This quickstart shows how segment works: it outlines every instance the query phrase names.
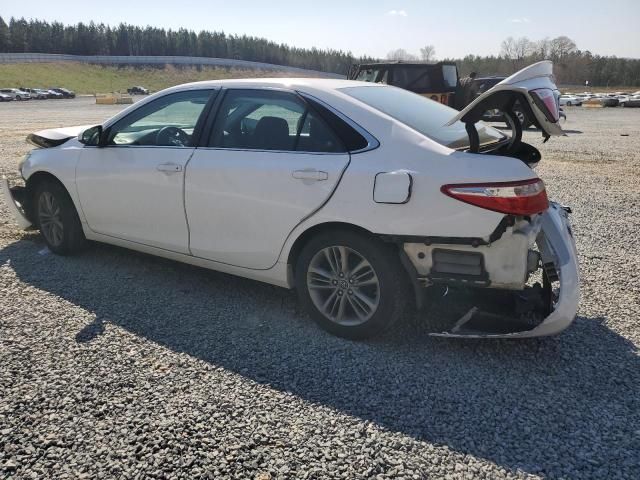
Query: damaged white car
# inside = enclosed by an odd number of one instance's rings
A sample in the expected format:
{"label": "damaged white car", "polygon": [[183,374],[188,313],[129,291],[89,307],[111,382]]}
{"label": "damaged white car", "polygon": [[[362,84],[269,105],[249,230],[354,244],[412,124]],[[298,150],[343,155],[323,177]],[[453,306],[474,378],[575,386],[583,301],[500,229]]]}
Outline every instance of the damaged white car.
{"label": "damaged white car", "polygon": [[550,62],[539,62],[498,83],[461,112],[392,86],[342,80],[312,79],[256,79],[198,82],[163,90],[131,106],[101,125],[47,130],[28,137],[37,146],[19,166],[25,185],[10,187],[5,178],[2,189],[21,228],[39,228],[51,252],[71,255],[92,239],[297,290],[302,303],[323,329],[348,338],[365,338],[389,328],[409,305],[424,306],[426,289],[439,285],[510,291],[521,297],[536,297],[526,314],[535,321],[518,322],[521,311],[496,326],[475,321],[473,310],[441,336],[530,337],[557,334],[575,319],[579,294],[577,257],[566,207],[548,201],[544,184],[532,169],[540,159],[539,150],[523,142],[521,126],[512,114],[505,115],[512,128],[510,136],[479,121],[486,109],[510,112],[517,101],[546,136],[560,135],[558,97]]}

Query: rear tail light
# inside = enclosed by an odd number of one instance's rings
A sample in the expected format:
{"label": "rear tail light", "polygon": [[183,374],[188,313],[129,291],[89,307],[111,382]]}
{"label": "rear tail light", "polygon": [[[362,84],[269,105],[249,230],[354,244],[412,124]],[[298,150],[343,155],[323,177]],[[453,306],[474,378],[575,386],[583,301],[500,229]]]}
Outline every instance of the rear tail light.
{"label": "rear tail light", "polygon": [[529,92],[538,108],[542,111],[550,122],[555,123],[559,122],[559,105],[553,90],[545,88],[541,89],[532,90]]}
{"label": "rear tail light", "polygon": [[502,213],[522,216],[536,214],[545,211],[548,207],[548,200],[544,184],[541,179],[532,179],[523,181],[490,183],[460,184],[445,185],[441,187],[442,193],[460,201],[486,209]]}

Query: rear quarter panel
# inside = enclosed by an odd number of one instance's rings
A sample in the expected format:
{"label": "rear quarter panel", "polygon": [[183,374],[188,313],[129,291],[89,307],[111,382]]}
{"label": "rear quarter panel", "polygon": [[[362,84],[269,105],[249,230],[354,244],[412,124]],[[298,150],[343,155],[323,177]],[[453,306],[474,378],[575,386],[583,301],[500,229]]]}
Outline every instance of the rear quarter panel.
{"label": "rear quarter panel", "polygon": [[[394,119],[364,105],[355,106],[351,101],[327,94],[322,98],[322,92],[318,92],[317,97],[332,105],[367,130],[379,140],[380,145],[377,149],[352,155],[350,164],[334,194],[323,208],[296,228],[289,237],[280,258],[287,258],[288,253],[296,238],[312,226],[328,222],[341,222],[356,225],[377,234],[428,236],[487,237],[493,232],[502,218],[502,214],[472,206],[453,199],[441,193],[441,185],[453,183],[508,181],[536,178],[536,174],[519,160],[500,156],[471,154],[452,150],[433,141]],[[373,198],[374,181],[376,173],[398,171],[407,171],[412,177],[413,182],[410,200],[403,204],[390,204],[376,203]]]}

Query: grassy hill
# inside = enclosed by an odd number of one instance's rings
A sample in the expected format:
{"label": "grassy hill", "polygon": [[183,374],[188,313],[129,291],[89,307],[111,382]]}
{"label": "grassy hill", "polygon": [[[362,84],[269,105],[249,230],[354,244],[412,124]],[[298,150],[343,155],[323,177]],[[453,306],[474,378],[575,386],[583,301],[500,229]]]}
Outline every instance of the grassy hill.
{"label": "grassy hill", "polygon": [[105,93],[123,91],[135,85],[141,85],[154,91],[178,84],[195,81],[231,78],[266,77],[301,76],[297,73],[293,74],[283,71],[231,69],[217,67],[177,66],[172,65],[135,67],[131,66],[115,66],[60,62],[56,63],[8,64],[0,65],[0,88],[19,87],[45,88],[61,86],[83,94]]}

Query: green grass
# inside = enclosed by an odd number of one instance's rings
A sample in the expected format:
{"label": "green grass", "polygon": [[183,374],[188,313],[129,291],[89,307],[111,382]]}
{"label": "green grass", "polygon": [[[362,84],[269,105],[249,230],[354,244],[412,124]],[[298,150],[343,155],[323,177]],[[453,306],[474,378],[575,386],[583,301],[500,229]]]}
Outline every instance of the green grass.
{"label": "green grass", "polygon": [[292,76],[285,72],[258,70],[231,69],[216,67],[173,66],[169,65],[153,67],[148,66],[140,67],[126,66],[94,65],[79,63],[60,62],[58,63],[8,64],[0,65],[0,88],[13,88],[18,87],[45,88],[62,86],[81,94],[88,94],[118,92],[126,92],[127,88],[137,85],[141,85],[153,91],[159,90],[178,84],[195,81],[231,78],[264,77],[273,77]]}

